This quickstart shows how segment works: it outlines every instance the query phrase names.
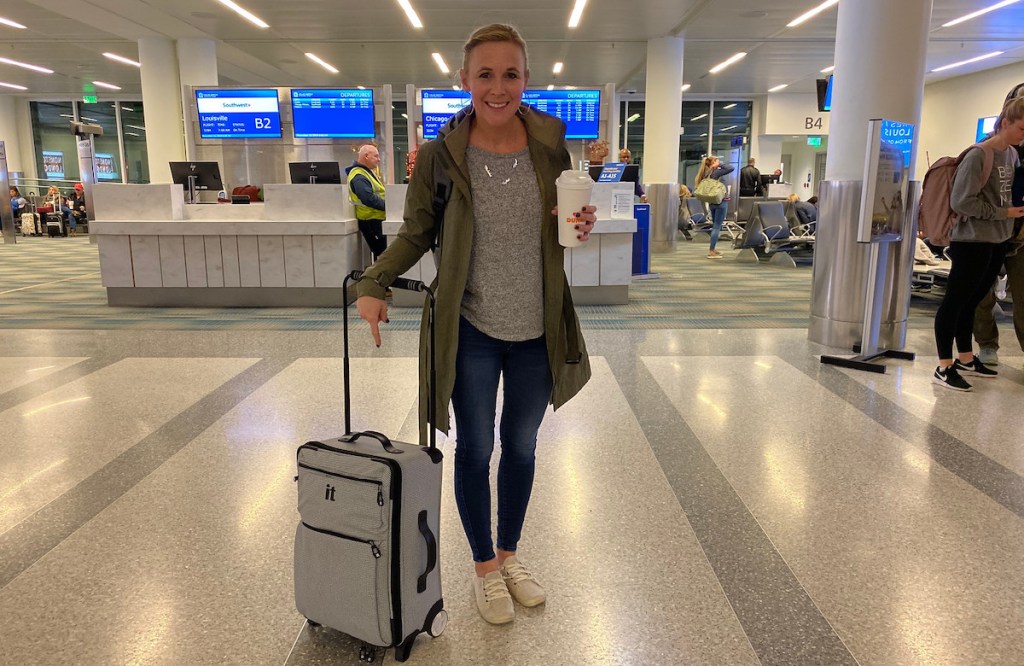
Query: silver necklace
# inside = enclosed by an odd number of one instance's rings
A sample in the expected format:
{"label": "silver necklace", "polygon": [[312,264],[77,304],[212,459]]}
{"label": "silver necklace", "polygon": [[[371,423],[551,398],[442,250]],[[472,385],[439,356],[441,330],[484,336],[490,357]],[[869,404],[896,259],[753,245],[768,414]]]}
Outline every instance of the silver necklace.
{"label": "silver necklace", "polygon": [[[518,165],[518,159],[513,157],[513,164],[510,173],[509,177],[500,182],[502,186],[507,185],[511,180],[511,171],[514,171]],[[485,171],[490,178],[495,177],[490,167],[485,162],[484,167]]]}

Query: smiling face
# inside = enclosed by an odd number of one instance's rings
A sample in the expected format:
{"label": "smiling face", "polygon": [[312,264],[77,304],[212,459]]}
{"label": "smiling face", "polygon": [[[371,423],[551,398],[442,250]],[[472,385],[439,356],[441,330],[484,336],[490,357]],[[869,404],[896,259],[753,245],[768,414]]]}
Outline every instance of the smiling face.
{"label": "smiling face", "polygon": [[511,41],[483,42],[472,49],[467,60],[467,66],[459,72],[464,91],[470,92],[474,112],[478,122],[488,126],[499,127],[506,125],[514,119],[528,80],[525,54],[519,45]]}

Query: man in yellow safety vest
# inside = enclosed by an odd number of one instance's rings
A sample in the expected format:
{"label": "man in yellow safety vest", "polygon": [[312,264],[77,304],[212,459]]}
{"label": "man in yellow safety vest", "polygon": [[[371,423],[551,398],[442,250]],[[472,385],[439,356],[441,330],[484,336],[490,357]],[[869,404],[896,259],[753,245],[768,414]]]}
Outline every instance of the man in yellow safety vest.
{"label": "man in yellow safety vest", "polygon": [[387,248],[387,242],[382,229],[382,222],[385,218],[385,188],[376,171],[381,161],[378,149],[371,144],[366,144],[360,147],[355,162],[346,169],[350,198],[354,206],[359,228],[369,247],[375,260]]}

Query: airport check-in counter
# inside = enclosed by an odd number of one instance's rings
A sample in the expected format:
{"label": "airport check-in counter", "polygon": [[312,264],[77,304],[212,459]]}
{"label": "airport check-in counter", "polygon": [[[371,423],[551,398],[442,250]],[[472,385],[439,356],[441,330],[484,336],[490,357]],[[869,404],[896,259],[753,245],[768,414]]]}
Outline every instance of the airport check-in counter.
{"label": "airport check-in counter", "polygon": [[[627,304],[629,300],[629,286],[632,280],[632,245],[637,223],[633,215],[633,200],[634,184],[630,183],[595,183],[591,203],[597,206],[597,222],[589,240],[581,246],[564,250],[565,273],[569,281],[575,304]],[[394,240],[402,226],[407,185],[387,185],[385,196],[387,217],[382,226],[390,244]],[[437,274],[432,254],[428,253],[411,269],[402,276],[430,284]],[[423,295],[395,289],[392,304],[400,306],[421,306],[423,301]]]}
{"label": "airport check-in counter", "polygon": [[346,185],[264,185],[264,202],[245,205],[217,204],[185,204],[181,185],[96,184],[95,189],[95,221],[90,223],[90,233],[97,235],[102,280],[111,306],[234,307],[340,306],[342,302],[342,279],[352,270],[364,266],[365,243],[359,233]]}

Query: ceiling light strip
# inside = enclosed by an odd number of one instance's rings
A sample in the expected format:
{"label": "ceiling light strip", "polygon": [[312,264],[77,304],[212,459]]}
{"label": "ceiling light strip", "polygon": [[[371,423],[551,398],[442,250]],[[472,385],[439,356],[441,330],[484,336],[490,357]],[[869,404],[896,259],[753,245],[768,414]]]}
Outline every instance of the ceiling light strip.
{"label": "ceiling light strip", "polygon": [[340,72],[337,68],[323,60],[314,54],[310,52],[306,52],[305,55],[307,58],[316,63],[325,69],[333,74],[337,74]]}
{"label": "ceiling light strip", "polygon": [[685,92],[689,90],[691,88],[691,84],[687,83],[683,84],[681,88],[681,92]]}
{"label": "ceiling light strip", "polygon": [[1002,1],[990,6],[955,19],[942,25],[942,27],[950,27],[973,19],[985,14],[1016,3],[1020,0],[1004,0]]}
{"label": "ceiling light strip", "polygon": [[112,90],[121,90],[121,87],[115,85],[100,81],[93,81],[92,83],[97,86],[105,88]]}
{"label": "ceiling light strip", "polygon": [[15,84],[8,83],[4,82],[0,82],[0,86],[24,91],[29,89],[27,87]]}
{"label": "ceiling light strip", "polygon": [[437,52],[432,53],[432,57],[443,74],[449,74],[450,70],[447,64],[441,54]]}
{"label": "ceiling light strip", "polygon": [[788,87],[788,84],[781,84],[767,90],[770,93],[780,91]]}
{"label": "ceiling light strip", "polygon": [[835,65],[831,65],[833,66],[830,66],[820,70],[821,73],[830,73],[834,71],[835,67]]}
{"label": "ceiling light strip", "polygon": [[725,61],[715,66],[709,70],[709,73],[715,74],[723,70],[727,67],[744,58],[748,54],[745,52],[738,52]]}
{"label": "ceiling light strip", "polygon": [[576,0],[576,2],[570,16],[568,24],[568,28],[576,28],[580,23],[583,11],[588,0]]}
{"label": "ceiling light strip", "polygon": [[141,63],[135,61],[117,54],[112,53],[108,52],[104,52],[103,56],[109,59],[136,67],[141,69]]}
{"label": "ceiling light strip", "polygon": [[15,60],[3,57],[0,57],[0,63],[2,63],[27,69],[47,74],[53,74],[53,70]]}
{"label": "ceiling light strip", "polygon": [[931,72],[940,72],[984,60],[1004,54],[1003,51],[997,51],[966,60],[947,65],[931,70]]}
{"label": "ceiling light strip", "polygon": [[423,25],[416,12],[413,8],[408,0],[398,0],[399,4],[406,14],[413,27],[419,29],[423,28]]}
{"label": "ceiling light strip", "polygon": [[829,8],[837,4],[839,0],[826,0],[825,2],[801,15],[787,24],[787,27],[794,27],[806,21]]}
{"label": "ceiling light strip", "polygon": [[231,0],[218,0],[221,4],[230,9],[260,28],[269,28],[269,24]]}
{"label": "ceiling light strip", "polygon": [[564,67],[564,63],[562,62],[556,62],[553,67],[553,70],[552,70],[554,74],[558,74],[562,72]]}
{"label": "ceiling light strip", "polygon": [[12,20],[0,17],[0,24],[2,24],[19,29],[27,29],[25,26]]}

